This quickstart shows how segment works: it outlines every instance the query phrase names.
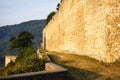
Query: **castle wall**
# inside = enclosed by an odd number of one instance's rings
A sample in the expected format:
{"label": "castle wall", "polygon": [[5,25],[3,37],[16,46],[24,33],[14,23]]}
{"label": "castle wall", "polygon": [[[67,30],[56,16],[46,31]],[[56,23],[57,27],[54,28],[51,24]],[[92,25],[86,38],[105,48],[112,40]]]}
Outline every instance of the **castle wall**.
{"label": "castle wall", "polygon": [[118,0],[75,0],[63,0],[60,6],[59,10],[53,17],[53,18],[44,29],[43,32],[43,43],[45,48],[50,51],[63,52],[68,53],[72,53],[82,55],[87,55],[89,56],[105,62],[113,62],[119,58],[120,58],[120,1]]}

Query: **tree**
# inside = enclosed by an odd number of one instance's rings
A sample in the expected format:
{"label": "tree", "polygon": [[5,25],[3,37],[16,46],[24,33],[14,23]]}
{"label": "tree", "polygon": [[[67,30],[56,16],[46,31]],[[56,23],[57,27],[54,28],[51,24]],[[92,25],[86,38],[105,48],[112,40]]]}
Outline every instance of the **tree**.
{"label": "tree", "polygon": [[7,74],[7,75],[11,75],[23,73],[33,72],[37,71],[41,71],[45,70],[45,65],[46,59],[43,58],[39,59],[38,55],[35,53],[37,53],[36,50],[31,47],[29,47],[25,48],[22,52],[21,50],[20,55],[19,53],[17,57],[15,61],[16,62],[12,61],[8,64],[6,68],[2,68],[6,70]]}
{"label": "tree", "polygon": [[46,24],[48,24],[48,23],[52,18],[55,14],[57,12],[52,11],[54,12],[52,12],[48,15],[46,20]]}
{"label": "tree", "polygon": [[56,10],[59,10],[60,3],[58,3],[57,6]]}
{"label": "tree", "polygon": [[[57,12],[52,11],[47,17],[46,22],[46,26],[55,14]],[[57,4],[56,10],[59,10],[59,7],[62,2],[62,0],[60,2],[60,3]]]}
{"label": "tree", "polygon": [[16,48],[18,48],[22,50],[27,47],[32,47],[32,41],[34,38],[34,37],[30,32],[26,31],[20,31],[17,36],[13,37],[11,37],[9,41],[10,41],[11,44],[10,45],[9,49],[12,50]]}
{"label": "tree", "polygon": [[57,4],[57,6],[56,10],[59,10],[60,5],[62,2],[62,0],[60,1],[61,2]]}

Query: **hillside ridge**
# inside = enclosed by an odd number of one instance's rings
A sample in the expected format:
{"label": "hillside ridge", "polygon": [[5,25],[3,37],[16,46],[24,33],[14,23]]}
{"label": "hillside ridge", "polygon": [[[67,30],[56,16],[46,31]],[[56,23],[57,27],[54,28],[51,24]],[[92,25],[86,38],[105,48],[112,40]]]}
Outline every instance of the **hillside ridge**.
{"label": "hillside ridge", "polygon": [[42,20],[34,20],[23,22],[19,24],[12,25],[8,25],[1,27],[0,28],[0,61],[2,61],[3,63],[4,59],[4,55],[7,54],[17,54],[17,53],[15,50],[13,53],[9,53],[9,51],[7,50],[9,46],[10,43],[9,42],[10,37],[12,37],[16,35],[19,31],[26,30],[33,34],[35,38],[33,42],[35,44],[33,44],[35,48],[38,48],[42,40],[42,31],[45,25],[45,20],[44,19]]}

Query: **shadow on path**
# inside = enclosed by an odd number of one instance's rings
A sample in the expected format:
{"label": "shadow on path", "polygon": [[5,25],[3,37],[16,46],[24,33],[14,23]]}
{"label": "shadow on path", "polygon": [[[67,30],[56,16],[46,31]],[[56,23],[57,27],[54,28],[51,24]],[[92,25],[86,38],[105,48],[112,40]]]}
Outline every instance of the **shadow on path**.
{"label": "shadow on path", "polygon": [[52,62],[53,62],[64,67],[64,68],[68,69],[68,70],[71,75],[72,78],[74,78],[70,80],[95,80],[103,76],[103,75],[100,74],[95,72],[83,69],[71,66],[70,66],[64,64],[73,63],[75,62],[73,60],[69,61],[70,60],[66,61],[59,61],[60,57],[56,55],[51,55],[50,53],[49,57],[51,58]]}

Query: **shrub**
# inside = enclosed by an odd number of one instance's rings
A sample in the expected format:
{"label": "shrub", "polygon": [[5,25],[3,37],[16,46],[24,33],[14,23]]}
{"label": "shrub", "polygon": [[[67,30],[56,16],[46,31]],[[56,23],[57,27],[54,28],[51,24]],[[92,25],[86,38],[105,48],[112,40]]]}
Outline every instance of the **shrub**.
{"label": "shrub", "polygon": [[54,12],[52,12],[48,15],[46,20],[46,24],[48,24],[48,23],[52,18],[55,14],[57,12],[52,11]]}
{"label": "shrub", "polygon": [[11,66],[11,67],[15,65],[15,62],[13,61],[9,61],[11,62],[7,65],[8,67]]}
{"label": "shrub", "polygon": [[30,48],[23,49],[25,50],[21,52],[16,59],[17,60],[13,63],[12,61],[7,67],[8,67],[7,74],[10,75],[23,73],[30,72],[41,71],[45,70],[45,64],[46,60],[44,59],[39,59],[38,55],[37,55],[35,50],[33,48],[29,47]]}

